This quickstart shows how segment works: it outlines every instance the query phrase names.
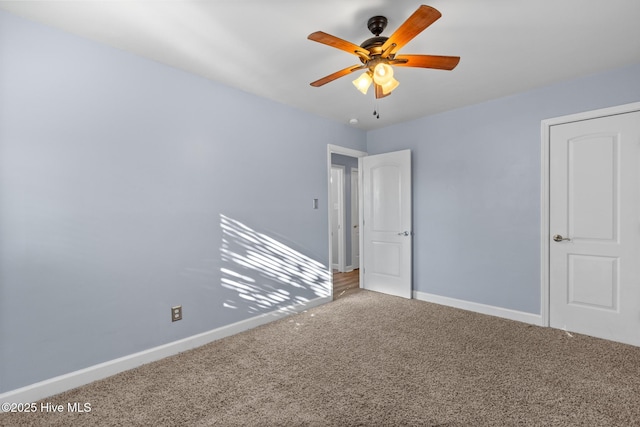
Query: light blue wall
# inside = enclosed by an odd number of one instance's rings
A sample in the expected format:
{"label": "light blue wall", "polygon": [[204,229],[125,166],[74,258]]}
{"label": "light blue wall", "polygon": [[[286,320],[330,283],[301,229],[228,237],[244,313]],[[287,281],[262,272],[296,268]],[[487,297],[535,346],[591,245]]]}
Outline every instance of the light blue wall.
{"label": "light blue wall", "polygon": [[[327,291],[328,264],[327,211],[327,143],[365,151],[365,133],[159,64],[0,12],[0,393],[220,327],[284,305],[311,299]],[[170,306],[183,304],[184,320],[170,323]],[[307,271],[285,271],[280,265],[293,263]],[[312,198],[320,198],[319,210],[312,210]]]}
{"label": "light blue wall", "polygon": [[540,192],[541,120],[574,113],[640,101],[640,63],[601,74],[580,78],[512,96],[369,132],[367,136],[367,147],[370,154],[405,149],[412,149],[414,248],[414,287],[417,291],[531,313],[540,313]]}
{"label": "light blue wall", "polygon": [[[540,311],[539,267],[540,123],[542,119],[640,100],[640,64],[366,133],[109,48],[0,12],[0,393],[245,319],[283,304],[315,298],[325,284],[318,266],[327,267],[326,144],[334,144],[374,153],[410,148],[413,152],[414,206],[414,283],[418,291],[533,313]],[[297,259],[314,274],[309,282],[290,272],[277,278],[274,273]],[[185,320],[169,323],[169,307],[182,303]],[[319,210],[311,210],[311,199],[320,198]],[[284,285],[291,278],[302,287]]]}

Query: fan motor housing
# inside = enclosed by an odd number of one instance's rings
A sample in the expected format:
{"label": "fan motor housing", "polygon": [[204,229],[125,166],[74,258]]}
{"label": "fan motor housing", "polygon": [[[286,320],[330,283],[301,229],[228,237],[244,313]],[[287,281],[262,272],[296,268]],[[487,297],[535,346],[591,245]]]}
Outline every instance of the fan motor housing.
{"label": "fan motor housing", "polygon": [[382,53],[381,50],[382,45],[388,40],[388,37],[381,36],[378,36],[367,39],[359,46],[365,49],[369,50],[371,55],[378,55]]}

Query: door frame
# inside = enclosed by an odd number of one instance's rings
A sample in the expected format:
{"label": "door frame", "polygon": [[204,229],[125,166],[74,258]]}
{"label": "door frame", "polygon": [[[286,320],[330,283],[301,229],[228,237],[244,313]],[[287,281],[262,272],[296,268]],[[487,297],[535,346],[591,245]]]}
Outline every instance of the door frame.
{"label": "door frame", "polygon": [[[327,208],[328,222],[327,226],[328,232],[328,248],[329,250],[328,265],[330,277],[333,277],[332,264],[333,258],[331,240],[331,213],[332,207],[330,202],[331,198],[331,166],[332,168],[331,155],[334,153],[357,158],[361,158],[369,154],[366,152],[331,144],[327,144],[327,187],[328,199]],[[358,225],[362,231],[362,201],[361,190],[358,196],[359,214]],[[361,231],[358,244],[360,249],[361,263],[364,261],[362,259],[363,255],[362,249],[363,241],[363,234]],[[363,286],[363,275],[359,274],[359,285],[361,289]],[[361,174],[359,174],[359,186],[361,189]],[[333,285],[331,288],[331,293],[333,296]],[[362,163],[359,159],[359,164]],[[361,169],[359,165],[358,169]]]}
{"label": "door frame", "polygon": [[541,231],[540,236],[541,268],[540,272],[541,286],[541,306],[540,304],[542,326],[550,327],[550,232],[550,142],[551,126],[621,114],[640,111],[640,102],[636,102],[617,106],[589,111],[542,120],[541,125]]}
{"label": "door frame", "polygon": [[[359,168],[351,168],[351,199],[350,203],[351,211],[350,213],[351,217],[351,228],[349,231],[351,235],[351,268],[352,270],[360,268],[360,260],[359,262],[360,254],[359,242],[360,230],[360,211],[359,207],[360,193],[360,177]],[[357,245],[354,237],[354,225],[357,221],[358,239]],[[357,188],[356,197],[354,197],[354,187]],[[356,258],[359,260],[356,266]],[[358,249],[357,256],[356,255],[356,248]],[[354,212],[356,217],[354,222]],[[355,176],[353,175],[355,170]]]}

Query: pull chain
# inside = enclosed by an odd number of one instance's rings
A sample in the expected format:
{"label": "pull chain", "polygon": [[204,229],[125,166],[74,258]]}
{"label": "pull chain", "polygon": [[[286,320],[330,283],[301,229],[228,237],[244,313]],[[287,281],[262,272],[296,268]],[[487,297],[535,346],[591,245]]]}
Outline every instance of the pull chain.
{"label": "pull chain", "polygon": [[375,99],[374,104],[374,108],[373,115],[378,119],[380,118],[378,102],[377,103],[377,99]]}

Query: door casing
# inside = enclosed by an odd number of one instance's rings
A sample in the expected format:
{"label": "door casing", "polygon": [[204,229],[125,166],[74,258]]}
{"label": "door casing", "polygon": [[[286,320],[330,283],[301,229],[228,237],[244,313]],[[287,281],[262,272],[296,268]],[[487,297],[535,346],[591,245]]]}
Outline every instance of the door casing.
{"label": "door casing", "polygon": [[549,267],[550,263],[550,220],[550,166],[550,130],[551,126],[602,117],[633,112],[640,111],[640,102],[639,102],[590,111],[543,120],[541,124],[541,228],[540,238],[541,258],[541,270],[540,274],[541,282],[541,314],[542,326],[550,326],[550,280],[549,275],[550,271]]}
{"label": "door casing", "polygon": [[355,169],[351,168],[351,200],[350,204],[351,212],[350,211],[351,219],[351,228],[349,231],[351,235],[351,269],[359,269],[360,267],[359,259],[360,255],[359,244],[360,227],[359,220],[360,216],[359,209],[360,192],[359,187],[359,182],[360,178],[359,169]]}

